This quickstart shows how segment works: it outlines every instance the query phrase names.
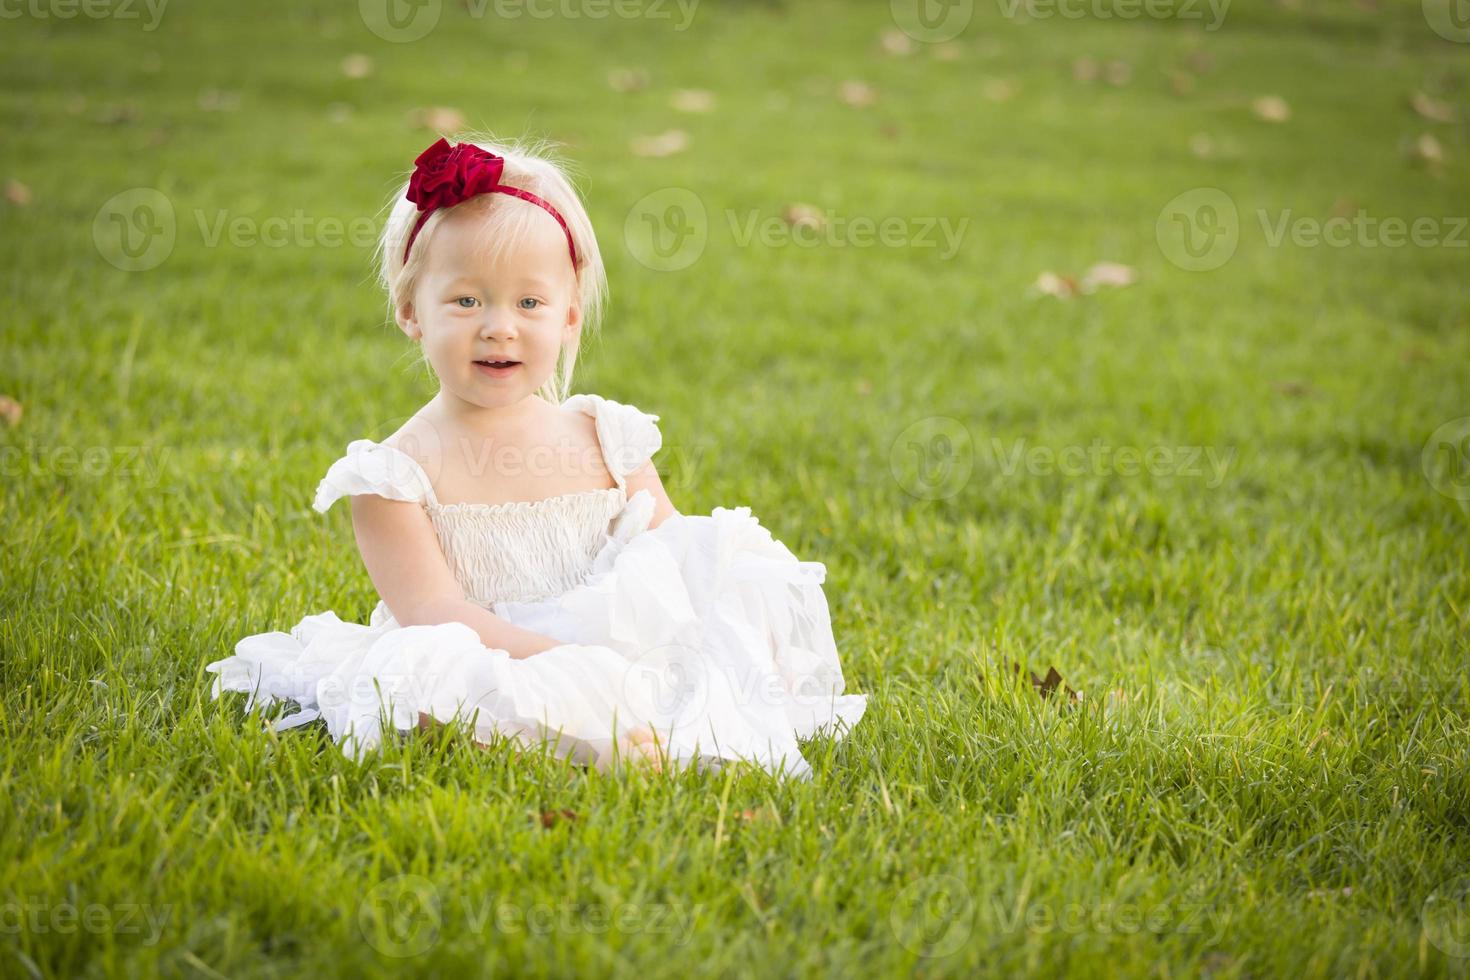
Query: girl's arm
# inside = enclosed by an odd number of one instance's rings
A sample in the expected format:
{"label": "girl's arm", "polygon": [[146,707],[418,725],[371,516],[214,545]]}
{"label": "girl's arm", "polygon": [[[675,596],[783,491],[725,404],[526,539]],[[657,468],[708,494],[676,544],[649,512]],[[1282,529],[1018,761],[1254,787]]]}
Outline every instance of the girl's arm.
{"label": "girl's arm", "polygon": [[649,460],[641,467],[626,478],[626,493],[630,497],[640,490],[647,489],[655,500],[655,511],[649,525],[650,530],[657,527],[667,518],[678,514],[665,489],[653,461]]}
{"label": "girl's arm", "polygon": [[515,625],[467,599],[448,566],[429,518],[418,503],[390,500],[370,493],[351,496],[353,525],[359,550],[374,585],[399,625],[433,625],[458,621],[474,629],[486,647],[507,650],[514,658],[523,659],[557,646],[562,642]]}

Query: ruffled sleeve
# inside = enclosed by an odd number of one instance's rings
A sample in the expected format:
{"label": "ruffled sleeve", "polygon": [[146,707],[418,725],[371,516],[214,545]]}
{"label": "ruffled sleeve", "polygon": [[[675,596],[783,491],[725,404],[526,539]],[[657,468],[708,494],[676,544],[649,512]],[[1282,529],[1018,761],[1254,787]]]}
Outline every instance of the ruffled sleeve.
{"label": "ruffled sleeve", "polygon": [[620,487],[624,487],[626,478],[649,461],[662,446],[662,435],[657,425],[658,415],[646,413],[635,407],[593,394],[576,394],[567,399],[564,405],[594,416],[597,434],[606,465]]}
{"label": "ruffled sleeve", "polygon": [[399,450],[361,438],[348,444],[346,454],[333,463],[318,486],[312,506],[316,511],[325,513],[335,501],[344,496],[363,494],[372,494],[395,500],[424,503],[434,501],[434,493],[429,479],[416,460]]}

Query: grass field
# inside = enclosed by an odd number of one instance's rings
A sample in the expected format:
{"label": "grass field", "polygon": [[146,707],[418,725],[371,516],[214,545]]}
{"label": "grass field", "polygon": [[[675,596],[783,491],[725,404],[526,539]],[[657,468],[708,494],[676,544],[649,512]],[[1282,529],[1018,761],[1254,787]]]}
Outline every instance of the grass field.
{"label": "grass field", "polygon": [[[1203,5],[1154,6],[1171,16],[1111,17],[1127,0],[1056,6],[981,3],[948,41],[878,4],[736,3],[624,8],[430,4],[427,21],[377,20],[356,3],[107,5],[69,18],[63,0],[33,0],[0,23],[3,318],[0,387],[24,412],[0,431],[0,976],[549,975],[1125,975],[1218,977],[1464,975],[1470,967],[1470,688],[1467,678],[1470,364],[1470,49],[1419,3],[1235,3],[1216,24]],[[355,550],[347,510],[310,511],[316,481],[352,438],[384,436],[433,393],[372,283],[371,238],[384,197],[434,134],[414,117],[427,106],[459,110],[468,128],[557,138],[580,167],[612,281],[611,314],[574,384],[661,415],[665,485],[684,514],[745,504],[802,558],[822,561],[849,691],[871,693],[868,715],[846,740],[809,742],[813,781],[783,784],[755,770],[661,779],[599,774],[441,738],[412,738],[355,767],[318,728],[263,734],[234,698],[211,703],[205,666],[242,638],[329,609],[364,622],[376,599]],[[1059,671],[1084,699],[1071,709],[1010,679],[1008,661]],[[1136,282],[1066,295],[1097,262],[1126,265]],[[633,141],[679,129],[688,145],[666,157],[633,152]],[[821,217],[817,231],[782,218],[797,203]]]}

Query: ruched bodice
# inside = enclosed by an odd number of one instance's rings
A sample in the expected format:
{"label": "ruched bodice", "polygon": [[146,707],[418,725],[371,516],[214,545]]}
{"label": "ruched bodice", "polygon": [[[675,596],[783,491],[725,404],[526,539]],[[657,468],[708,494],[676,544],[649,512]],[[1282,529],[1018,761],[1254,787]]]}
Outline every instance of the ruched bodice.
{"label": "ruched bodice", "polygon": [[625,478],[649,460],[662,444],[656,416],[597,395],[573,395],[562,404],[594,416],[600,452],[617,486],[549,497],[541,500],[498,503],[440,503],[427,475],[416,460],[397,449],[365,439],[349,442],[346,455],[333,464],[318,488],[314,508],[323,512],[340,496],[365,492],[421,504],[429,516],[447,563],[467,598],[487,608],[506,601],[530,602],[562,595],[582,582],[591,571],[596,556],[611,539],[625,540],[649,525],[654,503],[646,491],[628,499]]}
{"label": "ruched bodice", "polygon": [[498,601],[534,601],[562,594],[583,581],[597,553],[606,542],[612,521],[623,511],[626,501],[622,487],[556,496],[541,501],[494,505],[429,503],[426,508],[448,562],[468,597],[488,608]]}

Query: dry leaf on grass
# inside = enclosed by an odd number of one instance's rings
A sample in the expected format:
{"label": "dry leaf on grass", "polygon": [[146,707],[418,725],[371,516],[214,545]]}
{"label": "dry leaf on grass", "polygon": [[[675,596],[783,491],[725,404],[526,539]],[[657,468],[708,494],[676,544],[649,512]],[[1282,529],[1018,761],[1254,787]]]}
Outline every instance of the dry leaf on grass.
{"label": "dry leaf on grass", "polygon": [[1252,104],[1253,111],[1257,117],[1265,121],[1275,123],[1283,123],[1289,120],[1291,115],[1291,110],[1285,99],[1275,95],[1266,95],[1255,99]]}
{"label": "dry leaf on grass", "polygon": [[135,104],[129,103],[121,104],[106,104],[98,112],[96,118],[97,122],[109,125],[116,125],[130,123],[138,117],[138,110]]}
{"label": "dry leaf on grass", "polygon": [[642,69],[614,69],[609,71],[607,79],[609,87],[615,91],[626,93],[645,89],[649,83],[648,73]]}
{"label": "dry leaf on grass", "polygon": [[342,74],[349,79],[361,79],[369,77],[374,71],[374,63],[371,57],[365,54],[355,53],[347,56],[342,60],[340,67]]}
{"label": "dry leaf on grass", "polygon": [[462,113],[453,108],[440,106],[415,109],[410,115],[410,123],[416,127],[428,129],[441,135],[448,135],[465,128],[465,119]]}
{"label": "dry leaf on grass", "polygon": [[1315,394],[1315,388],[1309,383],[1293,379],[1272,381],[1272,387],[1279,393],[1288,397],[1298,397],[1309,396]]}
{"label": "dry leaf on grass", "polygon": [[697,89],[681,89],[674,92],[671,98],[671,104],[674,109],[685,112],[694,113],[706,113],[712,110],[715,104],[715,94],[707,90]]}
{"label": "dry leaf on grass", "polygon": [[896,28],[889,28],[880,35],[880,47],[887,54],[899,56],[911,55],[916,49],[916,42],[908,35]]}
{"label": "dry leaf on grass", "polygon": [[1452,123],[1455,119],[1454,109],[1450,104],[1436,100],[1422,92],[1416,92],[1411,98],[1410,103],[1415,112],[1422,117],[1431,121],[1443,123]]}
{"label": "dry leaf on grass", "polygon": [[997,78],[985,81],[982,87],[982,93],[989,101],[1002,102],[1008,101],[1019,92],[1019,85],[1011,79]]}
{"label": "dry leaf on grass", "polygon": [[550,828],[559,822],[565,821],[569,823],[574,822],[578,819],[578,815],[570,809],[544,810],[540,815],[540,823],[543,828]]}
{"label": "dry leaf on grass", "polygon": [[844,103],[857,107],[865,107],[873,104],[876,100],[876,90],[869,84],[860,80],[848,80],[841,83],[839,87],[839,96]]}
{"label": "dry leaf on grass", "polygon": [[241,103],[241,94],[237,91],[210,88],[203,90],[198,95],[198,107],[204,111],[216,111],[225,112],[238,110]]}
{"label": "dry leaf on grass", "polygon": [[1017,676],[1028,679],[1033,689],[1043,698],[1050,698],[1059,690],[1063,692],[1069,705],[1080,702],[1083,698],[1082,692],[1077,691],[1068,686],[1054,666],[1050,666],[1045,677],[1039,676],[1015,661],[1009,661],[1010,672]]}
{"label": "dry leaf on grass", "polygon": [[9,396],[0,396],[0,417],[11,427],[18,425],[23,415],[23,407],[18,401]]}
{"label": "dry leaf on grass", "polygon": [[1059,274],[1048,270],[1041,273],[1032,288],[1036,293],[1067,299],[1080,295],[1093,293],[1102,288],[1122,288],[1137,282],[1137,270],[1130,266],[1113,262],[1099,262],[1088,268],[1081,278]]}
{"label": "dry leaf on grass", "polygon": [[641,136],[633,138],[630,145],[632,154],[642,157],[666,157],[682,151],[688,147],[688,136],[683,130],[671,129],[660,134],[649,136]]}
{"label": "dry leaf on grass", "polygon": [[1131,80],[1132,72],[1132,65],[1125,61],[1115,60],[1108,63],[1104,72],[1104,76],[1107,83],[1115,87],[1125,86]]}
{"label": "dry leaf on grass", "polygon": [[1413,145],[1411,152],[1412,157],[1426,164],[1437,165],[1444,162],[1445,156],[1442,146],[1434,135],[1426,133],[1420,135]]}
{"label": "dry leaf on grass", "polygon": [[1090,267],[1084,274],[1081,283],[1082,291],[1088,293],[1095,291],[1099,287],[1119,288],[1129,286],[1136,282],[1138,277],[1136,269],[1120,263],[1110,262],[1099,262]]}
{"label": "dry leaf on grass", "polygon": [[1079,293],[1081,287],[1075,278],[1062,276],[1050,271],[1043,271],[1038,277],[1032,288],[1042,295],[1048,295],[1063,299],[1070,299]]}
{"label": "dry leaf on grass", "polygon": [[802,203],[792,203],[783,208],[782,217],[787,224],[793,227],[802,227],[820,230],[825,224],[825,218],[821,211],[811,205]]}
{"label": "dry leaf on grass", "polygon": [[6,200],[17,206],[25,206],[30,204],[32,200],[32,195],[28,186],[18,180],[11,178],[6,181],[4,193]]}

